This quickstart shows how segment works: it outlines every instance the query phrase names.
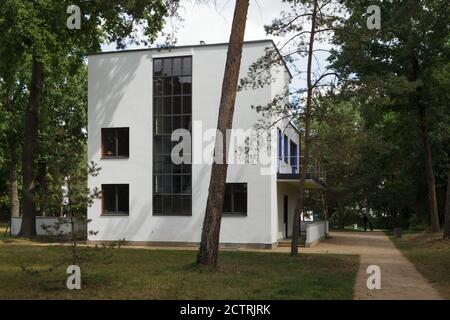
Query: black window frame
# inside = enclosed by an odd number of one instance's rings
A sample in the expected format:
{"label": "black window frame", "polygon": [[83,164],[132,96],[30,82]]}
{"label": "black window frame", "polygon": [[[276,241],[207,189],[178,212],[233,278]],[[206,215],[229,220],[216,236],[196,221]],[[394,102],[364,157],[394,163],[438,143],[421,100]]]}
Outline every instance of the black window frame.
{"label": "black window frame", "polygon": [[[101,184],[101,215],[104,216],[129,216],[130,206],[130,199],[129,184]],[[104,202],[105,198],[104,194],[106,189],[106,187],[113,187],[114,191],[115,211],[106,211],[105,207],[106,207]],[[127,206],[128,210],[124,211],[120,211],[119,208],[120,207],[119,202],[119,187],[126,187],[127,189],[128,196],[127,197],[128,201]]]}
{"label": "black window frame", "polygon": [[[192,216],[192,164],[174,165],[170,158],[171,149],[176,143],[170,141],[172,130],[183,128],[192,132],[192,55],[154,58],[152,79],[153,83],[153,119],[152,182],[153,186],[152,197],[152,216]],[[189,157],[191,150],[183,156]],[[176,67],[173,66],[176,61]]]}
{"label": "black window frame", "polygon": [[289,164],[289,141],[290,141],[289,137],[285,134],[284,133],[283,140],[283,148],[284,152],[283,157],[283,161],[287,164]]}
{"label": "black window frame", "polygon": [[[222,216],[237,216],[246,217],[248,214],[248,183],[244,183],[238,182],[240,183],[226,183],[225,195],[224,199],[224,203],[223,207]],[[236,211],[235,209],[236,205],[235,200],[237,192],[242,193],[240,189],[238,188],[245,187],[245,196],[246,200],[245,211]],[[228,197],[231,197],[231,211],[224,211],[227,206],[226,202]]]}
{"label": "black window frame", "polygon": [[[130,156],[130,132],[129,127],[103,127],[105,128],[101,128],[101,159],[128,159]],[[114,131],[115,149],[115,154],[113,155],[105,155],[105,148],[106,140],[105,142],[106,136],[105,131]],[[123,130],[126,130],[127,134],[128,141],[127,146],[127,153],[123,155],[119,155],[119,149],[120,151],[119,144],[119,132]]]}

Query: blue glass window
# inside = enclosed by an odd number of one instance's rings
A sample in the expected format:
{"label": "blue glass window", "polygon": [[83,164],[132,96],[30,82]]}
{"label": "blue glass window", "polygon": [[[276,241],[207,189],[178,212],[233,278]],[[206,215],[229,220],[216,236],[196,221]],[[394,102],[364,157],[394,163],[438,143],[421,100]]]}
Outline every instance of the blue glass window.
{"label": "blue glass window", "polygon": [[285,134],[284,136],[284,161],[285,163],[289,163],[289,139]]}

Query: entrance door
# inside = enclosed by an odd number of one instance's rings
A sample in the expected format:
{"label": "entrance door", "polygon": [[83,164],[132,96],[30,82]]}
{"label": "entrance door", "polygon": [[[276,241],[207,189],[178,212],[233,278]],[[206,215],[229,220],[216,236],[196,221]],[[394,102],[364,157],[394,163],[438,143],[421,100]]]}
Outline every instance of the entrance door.
{"label": "entrance door", "polygon": [[284,215],[285,233],[285,237],[288,238],[288,196],[285,195],[284,198]]}

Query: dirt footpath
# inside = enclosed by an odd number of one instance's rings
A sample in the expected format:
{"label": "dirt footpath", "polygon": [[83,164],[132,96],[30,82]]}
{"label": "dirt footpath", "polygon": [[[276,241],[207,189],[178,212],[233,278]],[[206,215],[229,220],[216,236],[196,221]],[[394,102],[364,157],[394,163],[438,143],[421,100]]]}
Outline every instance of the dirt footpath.
{"label": "dirt footpath", "polygon": [[[414,266],[395,246],[383,232],[332,232],[329,239],[323,241],[311,248],[300,248],[300,252],[311,253],[352,254],[360,255],[360,266],[356,278],[354,299],[358,300],[367,299],[443,299],[438,293],[418,271]],[[368,277],[367,268],[370,265],[376,265],[380,267],[381,273],[381,289],[369,290],[366,285]],[[289,251],[291,248],[278,248],[277,251]]]}

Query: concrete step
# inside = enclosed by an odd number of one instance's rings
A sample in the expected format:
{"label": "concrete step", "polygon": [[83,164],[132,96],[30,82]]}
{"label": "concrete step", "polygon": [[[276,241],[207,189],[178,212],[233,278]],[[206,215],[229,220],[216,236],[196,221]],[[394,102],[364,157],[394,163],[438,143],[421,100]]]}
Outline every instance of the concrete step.
{"label": "concrete step", "polygon": [[[278,247],[291,247],[291,240],[282,240],[284,241],[279,241],[278,243]],[[299,240],[299,242],[298,246],[301,247],[305,247],[305,241],[306,240],[303,239]]]}

